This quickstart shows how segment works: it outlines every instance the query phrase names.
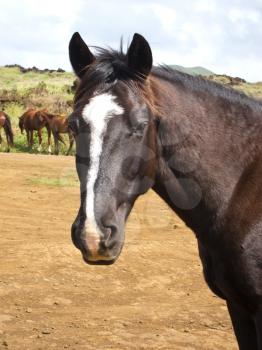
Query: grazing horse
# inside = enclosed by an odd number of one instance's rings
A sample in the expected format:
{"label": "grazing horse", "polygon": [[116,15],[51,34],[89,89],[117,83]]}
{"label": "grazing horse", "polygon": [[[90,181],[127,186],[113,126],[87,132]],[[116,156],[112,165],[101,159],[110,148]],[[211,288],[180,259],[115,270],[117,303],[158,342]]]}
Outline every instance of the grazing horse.
{"label": "grazing horse", "polygon": [[34,131],[37,131],[38,135],[39,144],[38,151],[41,151],[42,145],[42,130],[44,127],[47,129],[48,139],[48,152],[51,153],[51,133],[48,122],[47,121],[43,113],[47,111],[46,110],[42,110],[38,111],[35,109],[30,108],[19,118],[19,127],[21,131],[22,134],[24,129],[25,131],[26,129],[27,140],[29,149],[32,149],[33,143],[33,135]]}
{"label": "grazing horse", "polygon": [[13,133],[11,125],[10,117],[4,112],[0,111],[0,146],[2,143],[1,128],[3,128],[5,132],[6,136],[7,145],[7,149],[8,153],[10,151],[10,147],[13,147]]}
{"label": "grazing horse", "polygon": [[63,143],[65,145],[63,138],[60,134],[63,133],[67,133],[69,137],[69,147],[67,151],[66,155],[69,155],[74,143],[74,137],[72,133],[68,128],[68,119],[66,116],[56,115],[44,112],[43,114],[45,117],[47,121],[54,138],[55,148],[55,152],[54,152],[57,156],[59,153],[59,141]]}
{"label": "grazing horse", "polygon": [[111,50],[99,49],[97,56],[93,55],[78,33],[74,33],[69,48],[71,64],[80,81],[75,97],[74,110],[68,123],[76,137],[76,166],[81,186],[81,203],[79,212],[72,226],[72,241],[80,250],[85,261],[90,264],[110,264],[116,261],[123,247],[125,222],[138,196],[152,188],[183,220],[195,232],[206,282],[214,293],[226,301],[240,350],[262,350],[262,122],[262,103],[216,83],[173,70],[165,66],[152,68],[152,53],[148,43],[140,34],[135,34],[126,54]]}

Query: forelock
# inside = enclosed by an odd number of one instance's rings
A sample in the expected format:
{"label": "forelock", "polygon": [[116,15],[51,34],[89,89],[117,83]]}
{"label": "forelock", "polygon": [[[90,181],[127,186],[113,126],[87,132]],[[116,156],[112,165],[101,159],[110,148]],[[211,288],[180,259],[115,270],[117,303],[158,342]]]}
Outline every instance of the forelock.
{"label": "forelock", "polygon": [[95,61],[90,65],[85,68],[85,72],[78,86],[75,96],[75,103],[76,105],[83,97],[85,100],[97,95],[108,92],[115,84],[118,81],[125,83],[128,87],[133,89],[137,87],[137,83],[141,81],[141,77],[137,76],[135,72],[128,67],[126,54],[122,51],[122,44],[120,50],[118,51],[112,49],[96,48],[97,53]]}

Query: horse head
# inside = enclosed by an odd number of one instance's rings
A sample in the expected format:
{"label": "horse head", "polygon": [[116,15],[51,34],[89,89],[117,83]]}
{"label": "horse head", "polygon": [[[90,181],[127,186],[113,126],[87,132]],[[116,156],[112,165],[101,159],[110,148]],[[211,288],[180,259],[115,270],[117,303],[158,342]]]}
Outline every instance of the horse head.
{"label": "horse head", "polygon": [[152,53],[148,43],[140,34],[135,34],[126,55],[122,52],[101,49],[96,57],[91,52],[78,33],[75,33],[70,41],[69,48],[70,59],[74,70],[80,81],[75,98],[74,110],[69,119],[69,128],[74,133],[76,141],[76,167],[80,181],[81,195],[81,202],[79,212],[72,226],[72,239],[77,248],[81,251],[85,262],[92,264],[111,264],[118,258],[124,243],[124,231],[125,223],[137,197],[152,187],[156,171],[157,155],[156,120],[150,99],[150,90],[147,79],[152,66]]}

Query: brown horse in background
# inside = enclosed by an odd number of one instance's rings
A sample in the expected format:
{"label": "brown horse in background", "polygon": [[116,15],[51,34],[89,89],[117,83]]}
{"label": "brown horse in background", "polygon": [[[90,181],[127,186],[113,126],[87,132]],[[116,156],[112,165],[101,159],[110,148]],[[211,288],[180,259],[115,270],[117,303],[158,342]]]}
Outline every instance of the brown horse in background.
{"label": "brown horse in background", "polygon": [[1,131],[2,127],[4,130],[6,135],[7,145],[7,149],[8,153],[10,151],[10,147],[13,147],[13,133],[9,116],[4,112],[0,111],[0,145],[2,144],[2,140]]}
{"label": "brown horse in background", "polygon": [[63,143],[65,146],[65,144],[63,137],[59,134],[65,134],[67,133],[69,137],[69,147],[67,151],[66,155],[69,155],[74,143],[74,138],[72,132],[68,127],[68,119],[66,116],[60,115],[56,115],[45,112],[44,111],[43,115],[46,119],[48,123],[50,130],[51,131],[54,138],[55,149],[54,154],[58,155],[59,153],[59,141]]}
{"label": "brown horse in background", "polygon": [[48,122],[45,116],[46,110],[40,110],[40,111],[31,108],[26,111],[19,119],[19,127],[21,131],[22,134],[24,129],[25,130],[27,135],[27,140],[29,149],[32,149],[33,143],[33,135],[34,131],[37,131],[38,135],[39,144],[38,151],[40,151],[42,146],[42,130],[45,126],[46,127],[48,135],[48,152],[51,153],[51,130],[50,130]]}

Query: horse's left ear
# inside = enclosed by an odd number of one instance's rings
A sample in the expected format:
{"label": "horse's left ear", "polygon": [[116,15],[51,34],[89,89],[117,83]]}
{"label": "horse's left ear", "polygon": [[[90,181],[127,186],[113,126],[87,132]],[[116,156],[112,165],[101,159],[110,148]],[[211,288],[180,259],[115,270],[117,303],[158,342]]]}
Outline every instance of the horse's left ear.
{"label": "horse's left ear", "polygon": [[69,53],[70,61],[75,72],[77,76],[81,79],[84,73],[84,68],[89,65],[95,60],[95,56],[93,55],[88,47],[78,32],[77,32],[75,33],[74,33],[70,41],[69,46]]}
{"label": "horse's left ear", "polygon": [[150,72],[153,63],[152,52],[148,42],[146,40],[142,35],[135,33],[132,40],[127,53],[128,65],[140,78],[146,78]]}

